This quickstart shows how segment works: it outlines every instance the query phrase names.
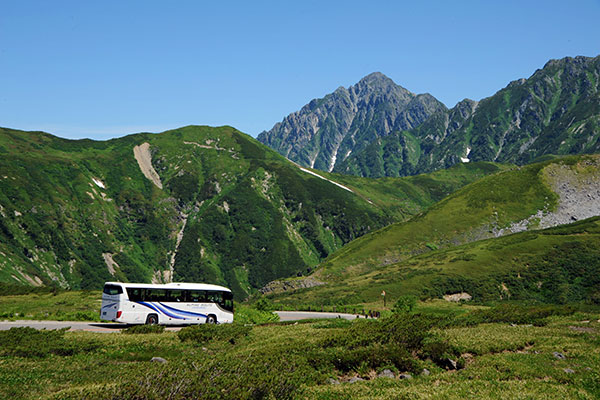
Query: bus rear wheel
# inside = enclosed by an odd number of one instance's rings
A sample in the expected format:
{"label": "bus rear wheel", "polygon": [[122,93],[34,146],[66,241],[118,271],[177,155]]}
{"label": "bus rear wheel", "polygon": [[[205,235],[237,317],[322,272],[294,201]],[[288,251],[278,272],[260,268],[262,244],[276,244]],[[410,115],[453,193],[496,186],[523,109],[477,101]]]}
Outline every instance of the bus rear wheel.
{"label": "bus rear wheel", "polygon": [[158,324],[158,316],[155,314],[151,314],[147,316],[146,323],[148,325],[154,325]]}
{"label": "bus rear wheel", "polygon": [[216,324],[217,322],[216,317],[213,315],[208,315],[206,319],[206,323],[209,324]]}

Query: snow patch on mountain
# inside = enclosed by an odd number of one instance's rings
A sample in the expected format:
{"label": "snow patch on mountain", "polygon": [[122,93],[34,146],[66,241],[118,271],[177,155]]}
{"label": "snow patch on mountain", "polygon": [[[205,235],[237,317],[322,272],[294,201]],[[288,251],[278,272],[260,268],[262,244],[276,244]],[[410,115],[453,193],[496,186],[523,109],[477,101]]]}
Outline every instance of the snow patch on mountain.
{"label": "snow patch on mountain", "polygon": [[460,157],[461,161],[461,162],[466,163],[470,162],[470,159],[468,157],[472,149],[469,147],[467,147],[467,149],[465,157]]}

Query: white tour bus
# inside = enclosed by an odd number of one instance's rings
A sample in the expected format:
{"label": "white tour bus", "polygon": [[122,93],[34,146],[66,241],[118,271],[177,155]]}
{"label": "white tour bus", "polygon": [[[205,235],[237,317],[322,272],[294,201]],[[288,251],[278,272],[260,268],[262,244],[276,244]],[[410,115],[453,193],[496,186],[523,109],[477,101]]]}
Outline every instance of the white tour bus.
{"label": "white tour bus", "polygon": [[212,323],[233,323],[233,296],[230,289],[220,286],[208,284],[187,283],[152,284],[106,282],[103,290],[100,316],[102,320],[131,324],[189,324]]}

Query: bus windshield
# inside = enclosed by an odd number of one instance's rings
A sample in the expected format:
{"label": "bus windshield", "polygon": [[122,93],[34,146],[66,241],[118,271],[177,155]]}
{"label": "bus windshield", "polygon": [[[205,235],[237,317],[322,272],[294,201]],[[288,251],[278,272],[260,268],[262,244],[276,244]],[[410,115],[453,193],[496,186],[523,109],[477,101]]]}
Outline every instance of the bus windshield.
{"label": "bus windshield", "polygon": [[106,284],[104,287],[103,292],[104,293],[108,295],[115,295],[122,294],[123,292],[123,288],[119,285],[110,284]]}

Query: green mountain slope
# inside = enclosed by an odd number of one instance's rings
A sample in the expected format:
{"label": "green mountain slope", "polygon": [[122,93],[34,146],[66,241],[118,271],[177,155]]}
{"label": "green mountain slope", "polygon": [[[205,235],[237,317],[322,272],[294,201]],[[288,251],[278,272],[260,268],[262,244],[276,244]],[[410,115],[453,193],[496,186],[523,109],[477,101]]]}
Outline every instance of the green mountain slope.
{"label": "green mountain slope", "polygon": [[547,303],[588,302],[600,304],[600,218],[595,217],[571,224],[547,229],[518,233],[502,237],[483,240],[454,247],[422,254],[368,273],[349,277],[341,282],[273,296],[279,301],[289,304],[314,304],[318,305],[375,303],[381,301],[380,293],[384,290],[391,302],[403,295],[414,295],[423,299],[438,298],[450,294],[467,293],[477,301],[518,300],[534,300]]}
{"label": "green mountain slope", "polygon": [[321,178],[301,169],[250,137],[229,127],[214,128],[192,126],[156,134],[137,134],[104,142],[64,140],[45,133],[0,129],[0,281],[79,288],[97,288],[106,280],[165,282],[173,280],[202,281],[227,284],[239,299],[273,279],[304,274],[326,256],[357,237],[395,221],[403,220],[422,210],[444,195],[502,167],[491,164],[475,165],[429,177],[374,181],[345,179],[340,185],[327,181],[338,179],[330,174]]}
{"label": "green mountain slope", "polygon": [[521,164],[527,164],[544,155],[551,154],[559,155],[593,153],[600,151],[600,56],[594,58],[580,57],[549,61],[542,70],[538,70],[529,78],[515,81],[492,96],[477,103],[470,100],[464,100],[450,110],[440,109],[416,128],[405,130],[398,130],[381,139],[374,138],[364,150],[356,151],[336,164],[334,172],[373,177],[410,175],[448,167],[462,161],[492,161]]}
{"label": "green mountain slope", "polygon": [[[427,264],[418,260],[429,260],[428,266],[442,274],[445,269],[450,268],[449,259],[463,260],[458,256],[436,258],[435,254],[466,254],[463,261],[482,263],[479,270],[505,272],[502,262],[491,263],[489,268],[481,259],[473,258],[457,246],[527,230],[550,227],[600,215],[600,155],[568,157],[525,166],[486,177],[461,189],[408,221],[394,224],[359,238],[327,258],[315,272],[313,278],[328,284],[311,290],[312,296],[335,299],[353,293],[369,291],[373,283],[369,277],[376,276],[386,276],[385,285],[401,287],[400,281],[408,279],[398,272],[402,269],[417,282],[424,273],[422,268],[403,268],[407,266]],[[430,279],[410,287],[412,292],[439,294],[436,288],[447,287],[438,283],[430,284],[437,274],[427,272]],[[498,253],[491,256],[502,260],[520,255],[500,245]],[[470,275],[470,270],[465,270],[461,279],[477,279]],[[557,250],[553,254],[561,254],[555,247],[539,251]],[[559,237],[551,246],[558,246]],[[503,257],[499,257],[504,251],[508,252]]]}

